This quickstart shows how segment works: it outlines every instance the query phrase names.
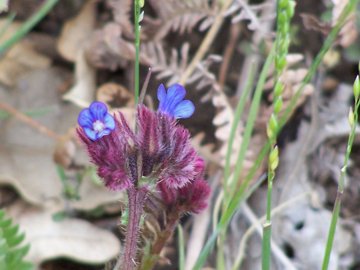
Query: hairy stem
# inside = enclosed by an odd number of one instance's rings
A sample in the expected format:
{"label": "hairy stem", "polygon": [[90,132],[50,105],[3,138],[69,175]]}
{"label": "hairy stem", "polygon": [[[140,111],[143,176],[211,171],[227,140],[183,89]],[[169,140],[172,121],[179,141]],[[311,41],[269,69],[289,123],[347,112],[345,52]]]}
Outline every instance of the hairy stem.
{"label": "hairy stem", "polygon": [[169,238],[172,234],[181,216],[182,211],[179,209],[175,209],[175,211],[169,211],[167,216],[166,223],[164,230],[160,233],[155,241],[152,245],[151,247],[150,254],[149,254],[144,258],[141,269],[144,270],[152,270],[155,265],[158,259],[160,253]]}
{"label": "hairy stem", "polygon": [[132,270],[136,269],[137,242],[139,234],[140,226],[139,227],[142,212],[147,193],[146,189],[137,189],[133,187],[127,191],[128,196],[128,200],[129,216],[126,235],[125,239],[125,243],[124,252],[122,260],[121,267],[116,268],[113,270]]}

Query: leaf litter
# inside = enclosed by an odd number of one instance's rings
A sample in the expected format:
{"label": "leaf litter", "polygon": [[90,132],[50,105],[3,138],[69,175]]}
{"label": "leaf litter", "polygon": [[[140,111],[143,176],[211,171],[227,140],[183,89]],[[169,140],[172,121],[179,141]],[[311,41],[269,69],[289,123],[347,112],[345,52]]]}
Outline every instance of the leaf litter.
{"label": "leaf litter", "polygon": [[[0,121],[0,188],[2,192],[19,194],[15,200],[4,200],[7,211],[26,233],[26,239],[31,245],[29,259],[39,265],[46,261],[54,261],[59,258],[76,261],[83,265],[108,263],[120,253],[119,223],[113,216],[119,216],[122,209],[123,194],[108,192],[97,178],[75,134],[76,121],[79,111],[96,99],[105,102],[112,111],[121,110],[130,123],[134,117],[133,74],[132,67],[135,55],[132,15],[132,2],[127,0],[109,0],[102,3],[90,0],[74,5],[70,18],[55,9],[35,31],[56,40],[51,46],[56,55],[47,53],[29,38],[23,39],[0,59],[0,100],[33,119],[39,126],[31,126],[8,113]],[[339,58],[358,37],[353,14],[340,33],[336,57],[329,54],[323,70],[318,70],[317,79],[308,84],[298,102],[296,111],[280,136],[281,148],[281,161],[274,192],[275,208],[283,209],[274,215],[273,238],[278,251],[274,253],[273,269],[320,269],[329,221],[348,132],[347,115],[351,98],[351,89],[352,73],[354,62],[339,62]],[[271,27],[275,17],[271,1],[246,1],[234,0],[223,15],[224,24],[204,57],[200,59],[185,85],[196,105],[196,117],[184,123],[191,129],[193,136],[192,143],[208,164],[207,174],[215,191],[211,204],[213,208],[222,188],[222,171],[236,104],[243,85],[241,70],[247,70],[249,59],[262,63],[266,49],[259,40],[265,37],[269,43],[273,35]],[[146,1],[145,16],[142,24],[141,73],[144,78],[149,66],[153,71],[146,100],[150,105],[155,97],[153,90],[159,82],[170,84],[181,80],[205,35],[213,26],[223,1]],[[357,206],[360,199],[356,178],[360,175],[357,154],[359,150],[358,132],[349,170],[341,218],[336,237],[330,269],[349,269],[359,264],[360,229]],[[239,254],[239,242],[245,247],[241,269],[260,269],[259,233],[250,229],[265,212],[265,187],[260,185],[232,220],[228,233],[225,259],[229,265]],[[266,141],[266,125],[270,116],[274,78],[273,70],[268,76],[240,182],[254,163]],[[314,48],[305,48],[294,44],[295,54],[289,55],[288,66],[281,79],[285,85],[284,108],[299,87],[308,70]],[[184,219],[183,225],[186,230],[186,243],[198,243],[187,248],[186,269],[190,269],[207,236],[216,212],[212,208],[202,216]],[[303,16],[308,31],[324,32],[336,21],[346,1],[321,1],[328,10],[332,17],[327,24],[322,23],[319,14]],[[250,97],[236,133],[231,159],[233,167],[242,143],[244,128],[250,104]],[[170,264],[177,256],[174,236],[162,254],[162,263],[155,269],[175,269]],[[224,54],[230,34],[238,43],[230,56]],[[227,60],[229,66],[224,83],[219,81],[221,65]],[[18,22],[13,22],[2,37],[1,42],[19,28]],[[256,183],[266,171],[266,161],[260,167],[252,183]],[[230,32],[231,24],[239,26],[240,36]],[[42,126],[56,134],[52,137],[40,132]],[[326,91],[320,86],[331,80],[330,86]],[[157,227],[148,228],[156,237]],[[96,218],[83,215],[98,212]],[[73,82],[64,95],[62,89]],[[60,213],[65,215],[59,220],[53,220]],[[249,237],[243,241],[243,236],[250,230]],[[214,261],[210,257],[208,264],[214,267]],[[298,2],[299,10],[305,9],[303,4]],[[34,0],[28,3],[37,6]],[[49,28],[58,30],[50,33]],[[111,225],[103,225],[110,220]],[[251,48],[247,53],[244,47]]]}

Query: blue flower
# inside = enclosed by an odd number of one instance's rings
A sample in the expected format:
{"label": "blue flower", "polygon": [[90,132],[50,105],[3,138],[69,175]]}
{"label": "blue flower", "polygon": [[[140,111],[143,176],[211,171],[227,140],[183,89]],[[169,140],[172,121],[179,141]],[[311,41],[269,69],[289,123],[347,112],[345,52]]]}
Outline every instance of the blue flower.
{"label": "blue flower", "polygon": [[169,87],[167,93],[165,87],[162,83],[158,88],[157,95],[159,102],[159,106],[158,110],[169,114],[177,119],[184,118],[189,118],[194,112],[195,108],[193,103],[189,100],[183,100],[185,96],[186,92],[183,86],[179,84],[175,84]]}
{"label": "blue flower", "polygon": [[113,116],[110,115],[105,104],[101,102],[93,102],[90,107],[82,110],[79,115],[78,120],[79,125],[82,127],[87,137],[93,141],[95,141],[102,137],[111,133],[115,128],[115,122]]}

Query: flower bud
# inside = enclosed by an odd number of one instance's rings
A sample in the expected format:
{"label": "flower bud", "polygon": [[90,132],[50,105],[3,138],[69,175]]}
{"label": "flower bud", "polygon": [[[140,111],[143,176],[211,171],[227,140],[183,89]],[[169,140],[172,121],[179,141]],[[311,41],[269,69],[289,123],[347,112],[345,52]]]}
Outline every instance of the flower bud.
{"label": "flower bud", "polygon": [[354,83],[353,88],[355,98],[358,99],[360,94],[360,87],[359,76],[357,76]]}
{"label": "flower bud", "polygon": [[278,123],[275,115],[273,114],[272,114],[269,120],[268,126],[267,129],[267,134],[270,139],[274,139],[276,137],[278,128]]}
{"label": "flower bud", "polygon": [[282,98],[280,95],[276,100],[274,104],[274,112],[275,114],[279,114],[280,110],[281,111],[283,104]]}
{"label": "flower bud", "polygon": [[348,116],[348,120],[351,127],[354,125],[354,114],[352,108],[350,108]]}
{"label": "flower bud", "polygon": [[276,145],[271,151],[270,155],[269,156],[269,165],[272,171],[273,171],[278,167],[279,161],[279,153],[278,148]]}

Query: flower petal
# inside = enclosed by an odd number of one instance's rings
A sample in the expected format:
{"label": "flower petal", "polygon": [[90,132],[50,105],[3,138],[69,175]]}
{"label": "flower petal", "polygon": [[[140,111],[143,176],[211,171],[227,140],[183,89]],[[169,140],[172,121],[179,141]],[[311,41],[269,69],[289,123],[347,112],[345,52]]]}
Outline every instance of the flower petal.
{"label": "flower petal", "polygon": [[166,90],[164,85],[162,84],[160,84],[157,91],[157,97],[160,102],[160,103],[166,99]]}
{"label": "flower petal", "polygon": [[113,116],[111,114],[107,113],[104,119],[104,123],[106,128],[110,130],[114,130],[115,128],[115,122]]}
{"label": "flower petal", "polygon": [[168,90],[166,98],[164,111],[165,111],[171,114],[172,116],[174,113],[174,111],[177,105],[182,101],[185,96],[186,92],[185,88],[181,85],[179,84],[175,84],[171,86],[170,86]]}
{"label": "flower petal", "polygon": [[89,108],[90,111],[95,120],[103,120],[105,116],[107,113],[107,108],[105,104],[104,103],[95,101],[95,102],[92,103]]}
{"label": "flower petal", "polygon": [[81,111],[78,117],[78,124],[83,128],[87,127],[90,128],[92,127],[93,121],[93,116],[91,114],[89,109],[87,108]]}
{"label": "flower petal", "polygon": [[83,128],[85,133],[87,137],[93,141],[96,141],[98,139],[96,135],[97,135],[95,131],[90,128],[86,127],[84,128]]}
{"label": "flower petal", "polygon": [[195,107],[193,103],[189,100],[183,100],[176,106],[174,111],[173,113],[174,117],[178,119],[183,118],[188,118],[194,113],[195,109]]}
{"label": "flower petal", "polygon": [[110,134],[112,130],[111,130],[107,128],[103,130],[102,131],[96,134],[96,139],[98,139],[102,138],[102,137]]}

